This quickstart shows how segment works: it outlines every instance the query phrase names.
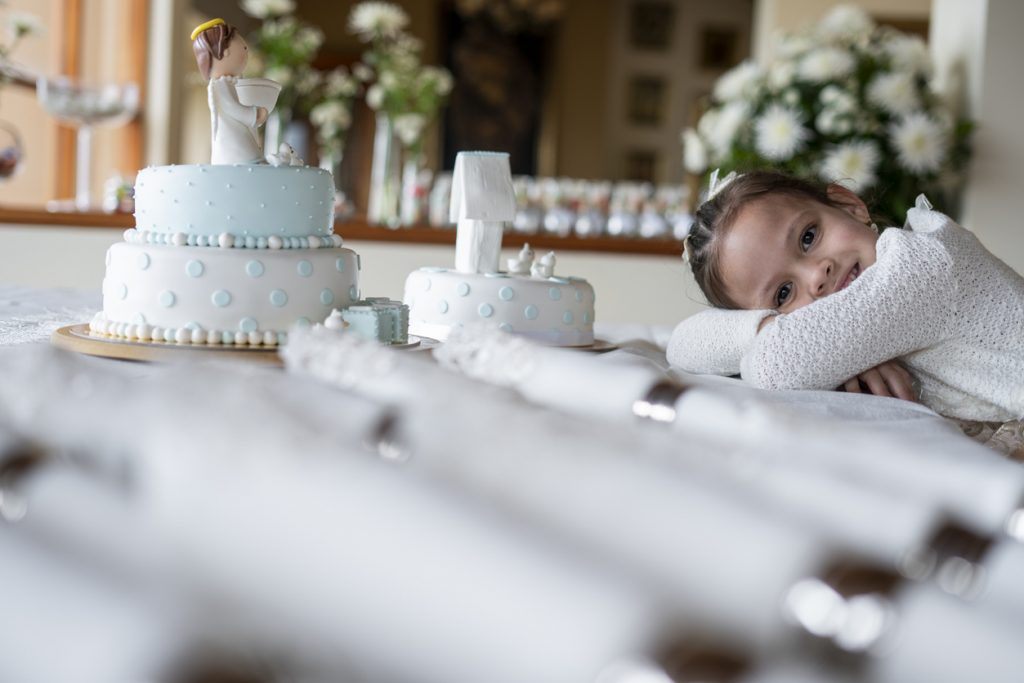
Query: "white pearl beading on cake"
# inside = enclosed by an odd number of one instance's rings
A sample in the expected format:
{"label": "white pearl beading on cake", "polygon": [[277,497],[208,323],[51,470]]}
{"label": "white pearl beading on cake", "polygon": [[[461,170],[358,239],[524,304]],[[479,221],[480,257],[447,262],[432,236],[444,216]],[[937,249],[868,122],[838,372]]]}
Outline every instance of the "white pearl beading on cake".
{"label": "white pearl beading on cake", "polygon": [[97,313],[89,324],[90,332],[95,335],[140,342],[218,346],[253,346],[274,347],[285,344],[287,340],[287,333],[281,332],[255,330],[247,332],[238,330],[206,330],[198,326],[177,328],[153,326],[145,323],[127,323],[108,320],[101,313]]}
{"label": "white pearl beading on cake", "polygon": [[309,249],[339,247],[343,245],[343,237],[335,234],[320,236],[315,235],[283,237],[273,235],[268,237],[229,233],[225,232],[218,235],[198,235],[181,232],[169,233],[132,228],[125,231],[123,236],[125,241],[134,244],[150,244],[185,247],[210,247],[248,249]]}

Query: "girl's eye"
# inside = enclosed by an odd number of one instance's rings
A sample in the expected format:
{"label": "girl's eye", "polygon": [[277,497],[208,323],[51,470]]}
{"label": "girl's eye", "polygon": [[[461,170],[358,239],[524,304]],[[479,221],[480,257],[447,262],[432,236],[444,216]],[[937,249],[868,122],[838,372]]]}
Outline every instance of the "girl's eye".
{"label": "girl's eye", "polygon": [[801,248],[805,251],[807,251],[814,241],[816,237],[818,228],[815,224],[807,227],[801,236]]}
{"label": "girl's eye", "polygon": [[776,307],[781,307],[790,298],[792,287],[792,283],[786,283],[780,287],[776,295],[775,300]]}

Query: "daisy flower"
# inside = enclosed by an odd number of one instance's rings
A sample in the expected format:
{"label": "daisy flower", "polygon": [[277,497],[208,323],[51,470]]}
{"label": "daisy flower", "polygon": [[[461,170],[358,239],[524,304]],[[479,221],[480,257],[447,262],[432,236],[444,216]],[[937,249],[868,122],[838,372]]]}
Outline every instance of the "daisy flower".
{"label": "daisy flower", "polygon": [[289,14],[295,10],[295,0],[243,0],[241,4],[243,11],[253,17],[263,19]]}
{"label": "daisy flower", "polygon": [[839,5],[830,11],[818,24],[818,32],[825,38],[829,40],[854,41],[867,38],[875,28],[875,23],[863,9],[854,5]]}
{"label": "daisy flower", "polygon": [[900,121],[890,127],[889,136],[897,152],[899,163],[908,170],[919,175],[940,170],[946,155],[945,132],[939,123],[923,112],[916,112],[906,116]]}
{"label": "daisy flower", "polygon": [[378,37],[393,37],[399,34],[408,24],[408,16],[402,8],[391,3],[372,0],[356,5],[352,10],[349,22],[350,29],[365,40],[371,40]]}
{"label": "daisy flower", "polygon": [[751,95],[761,80],[763,73],[761,68],[755,62],[745,61],[721,76],[714,86],[713,95],[715,99],[721,102],[726,102]]}
{"label": "daisy flower", "polygon": [[882,50],[890,59],[893,71],[907,71],[921,75],[927,78],[931,76],[933,68],[932,61],[927,45],[920,37],[897,34],[890,37],[883,43]]}
{"label": "daisy flower", "polygon": [[748,103],[741,101],[734,101],[721,108],[706,123],[703,116],[697,127],[704,137],[716,158],[721,158],[728,154],[741,127],[748,118],[750,109]]}
{"label": "daisy flower", "polygon": [[895,115],[905,115],[917,109],[920,105],[915,85],[913,73],[893,72],[878,75],[869,83],[866,92],[868,101],[888,112]]}
{"label": "daisy flower", "polygon": [[820,176],[828,182],[834,182],[844,186],[856,193],[860,192],[876,183],[876,170],[881,156],[875,142],[864,140],[854,140],[837,145],[826,153],[822,163]]}
{"label": "daisy flower", "polygon": [[702,173],[708,168],[708,156],[707,149],[703,140],[694,128],[687,128],[683,131],[681,139],[683,146],[683,161],[685,169],[689,172],[697,174]]}
{"label": "daisy flower", "polygon": [[801,114],[794,109],[773,103],[754,123],[755,137],[755,146],[759,154],[772,161],[786,161],[801,149],[810,136],[810,132],[804,127]]}
{"label": "daisy flower", "polygon": [[842,79],[851,73],[855,66],[855,60],[849,50],[830,47],[825,47],[809,53],[800,60],[797,70],[798,75],[802,80],[818,83]]}

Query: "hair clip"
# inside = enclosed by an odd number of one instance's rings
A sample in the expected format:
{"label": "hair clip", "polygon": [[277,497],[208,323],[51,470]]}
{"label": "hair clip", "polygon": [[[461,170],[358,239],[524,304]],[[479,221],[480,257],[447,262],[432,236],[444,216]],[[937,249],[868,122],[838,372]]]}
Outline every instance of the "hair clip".
{"label": "hair clip", "polygon": [[719,180],[719,175],[720,169],[716,168],[710,175],[708,192],[704,201],[710,201],[728,185],[738,177],[736,171],[732,171]]}

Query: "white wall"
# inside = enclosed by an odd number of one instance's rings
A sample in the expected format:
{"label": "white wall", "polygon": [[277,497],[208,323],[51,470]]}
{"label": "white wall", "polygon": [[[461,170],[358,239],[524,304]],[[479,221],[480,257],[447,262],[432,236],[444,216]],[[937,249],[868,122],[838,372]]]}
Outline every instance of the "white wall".
{"label": "white wall", "polygon": [[[600,322],[671,324],[701,309],[701,297],[682,259],[663,256],[608,255],[592,253],[559,252],[556,273],[572,274],[587,278],[595,288],[597,296],[596,317]],[[105,252],[110,245],[122,239],[121,231],[106,229],[57,228],[30,226],[0,227],[0,283],[40,287],[72,287],[99,290],[104,274]],[[432,245],[399,245],[371,242],[345,242],[362,256],[362,290],[369,295],[402,298],[405,275],[420,266],[451,266],[455,253],[452,247]],[[507,250],[505,257],[514,255],[514,250]]]}

